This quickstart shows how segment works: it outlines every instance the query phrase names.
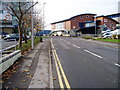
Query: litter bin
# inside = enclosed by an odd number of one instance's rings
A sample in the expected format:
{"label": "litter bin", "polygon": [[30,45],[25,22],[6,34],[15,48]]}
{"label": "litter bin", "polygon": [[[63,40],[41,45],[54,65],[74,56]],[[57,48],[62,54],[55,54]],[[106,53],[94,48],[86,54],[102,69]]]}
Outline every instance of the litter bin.
{"label": "litter bin", "polygon": [[40,42],[43,42],[41,35],[40,37]]}

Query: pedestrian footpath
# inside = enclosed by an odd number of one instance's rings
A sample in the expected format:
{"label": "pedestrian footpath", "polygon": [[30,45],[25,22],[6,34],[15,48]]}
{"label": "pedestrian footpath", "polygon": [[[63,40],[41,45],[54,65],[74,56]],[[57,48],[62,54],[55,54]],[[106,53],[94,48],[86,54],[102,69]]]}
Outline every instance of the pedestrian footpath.
{"label": "pedestrian footpath", "polygon": [[13,88],[34,88],[32,89],[37,88],[53,88],[52,74],[51,65],[50,52],[49,54],[50,50],[50,41],[51,40],[47,39],[43,42],[38,44],[34,49],[35,50],[33,50],[26,55],[24,56],[19,60],[15,63],[17,68],[17,69],[13,71],[14,73],[8,77],[7,78],[7,74],[3,74],[3,82],[2,86],[4,87],[1,87],[6,89]]}

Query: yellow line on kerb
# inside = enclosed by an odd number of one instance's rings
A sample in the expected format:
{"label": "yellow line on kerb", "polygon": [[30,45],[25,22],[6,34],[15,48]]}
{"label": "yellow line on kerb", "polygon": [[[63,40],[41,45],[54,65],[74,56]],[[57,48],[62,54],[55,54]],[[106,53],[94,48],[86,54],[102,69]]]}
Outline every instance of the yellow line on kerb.
{"label": "yellow line on kerb", "polygon": [[57,63],[55,55],[55,52],[53,50],[53,54],[55,62],[57,72],[58,76],[59,84],[60,84],[60,88],[62,88],[63,90],[64,87],[60,73],[58,64]]}
{"label": "yellow line on kerb", "polygon": [[57,60],[58,63],[62,74],[67,88],[71,88],[66,76],[61,64],[61,63],[55,50],[55,53]]}
{"label": "yellow line on kerb", "polygon": [[[63,78],[65,82],[65,84],[68,89],[71,90],[70,84],[70,85],[63,69],[60,60],[59,60],[56,50],[53,50],[54,53],[53,54],[56,55],[54,56],[55,57],[55,63],[58,63],[58,65],[55,67],[59,69],[60,68]],[[54,48],[54,46],[51,38],[51,43],[53,48]],[[61,76],[58,74],[58,77]],[[59,82],[61,84],[61,82],[63,83],[62,81]],[[57,67],[59,65],[59,68]],[[59,70],[58,71],[59,71]],[[60,72],[59,72],[60,73]]]}

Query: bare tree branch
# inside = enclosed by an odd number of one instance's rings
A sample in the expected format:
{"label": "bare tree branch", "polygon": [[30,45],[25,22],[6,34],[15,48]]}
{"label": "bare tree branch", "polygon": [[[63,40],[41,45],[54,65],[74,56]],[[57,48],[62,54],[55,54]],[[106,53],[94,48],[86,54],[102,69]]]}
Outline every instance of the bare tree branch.
{"label": "bare tree branch", "polygon": [[27,3],[31,3],[29,2],[25,2],[21,4],[20,7],[21,7],[27,4]]}
{"label": "bare tree branch", "polygon": [[23,14],[20,6],[21,6],[21,2],[19,2],[19,9],[21,16]]}
{"label": "bare tree branch", "polygon": [[19,21],[20,18],[19,17],[13,8],[14,7],[9,6],[12,11]]}
{"label": "bare tree branch", "polygon": [[39,3],[37,1],[35,4],[30,7],[26,10],[24,10],[26,11],[22,13],[24,14],[37,4]]}

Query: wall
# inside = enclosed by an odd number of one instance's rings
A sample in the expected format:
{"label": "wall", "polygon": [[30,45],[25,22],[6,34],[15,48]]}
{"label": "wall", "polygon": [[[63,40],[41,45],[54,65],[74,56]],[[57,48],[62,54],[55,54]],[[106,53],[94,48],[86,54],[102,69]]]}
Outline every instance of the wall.
{"label": "wall", "polygon": [[59,23],[55,24],[55,29],[58,30],[64,30],[64,22]]}
{"label": "wall", "polygon": [[71,30],[71,21],[69,20],[70,21],[66,21],[64,25],[64,28],[67,30]]}
{"label": "wall", "polygon": [[21,57],[21,51],[19,50],[15,51],[14,52],[10,54],[5,56],[4,58],[3,56],[1,60],[0,58],[0,75],[5,71],[11,66],[13,65],[15,61]]}
{"label": "wall", "polygon": [[51,27],[52,30],[55,30],[55,24],[52,24]]}
{"label": "wall", "polygon": [[13,32],[13,28],[9,28],[5,27],[7,28],[2,28],[2,31],[5,32],[9,33],[9,34]]}
{"label": "wall", "polygon": [[105,26],[112,30],[115,30],[116,26],[116,22],[115,22],[112,20],[106,17],[98,17],[97,20],[101,20],[101,21],[100,25],[107,25]]}
{"label": "wall", "polygon": [[72,19],[71,22],[71,29],[80,29],[79,24],[81,22],[85,23],[87,21],[93,21],[94,20],[93,16],[94,18],[94,15],[81,15],[79,16],[78,16]]}
{"label": "wall", "polygon": [[[52,30],[59,29],[60,28],[60,29],[65,29],[66,30],[80,29],[80,27],[79,24],[80,22],[84,22],[85,23],[86,21],[94,21],[94,18],[93,19],[94,15],[90,15],[88,14],[88,15],[86,14],[86,15],[80,15],[70,19],[71,20],[63,21],[64,22],[56,23],[56,24],[53,24],[51,25],[52,27],[51,28]],[[60,28],[61,26],[62,28]],[[59,27],[59,28],[58,27]]]}

